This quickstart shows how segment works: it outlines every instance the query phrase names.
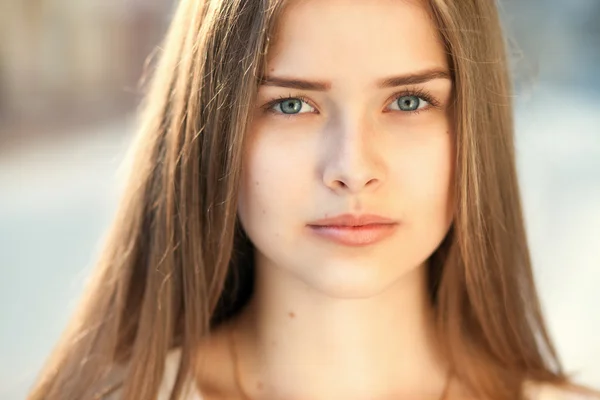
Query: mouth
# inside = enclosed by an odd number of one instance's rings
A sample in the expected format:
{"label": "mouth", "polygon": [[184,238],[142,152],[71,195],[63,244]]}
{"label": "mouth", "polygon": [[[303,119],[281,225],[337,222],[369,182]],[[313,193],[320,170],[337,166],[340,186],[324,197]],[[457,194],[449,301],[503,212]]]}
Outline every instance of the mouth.
{"label": "mouth", "polygon": [[377,215],[356,215],[346,214],[335,217],[324,219],[312,222],[307,225],[313,234],[323,239],[347,246],[366,246],[374,244],[392,236],[397,229],[399,224],[397,221]]}

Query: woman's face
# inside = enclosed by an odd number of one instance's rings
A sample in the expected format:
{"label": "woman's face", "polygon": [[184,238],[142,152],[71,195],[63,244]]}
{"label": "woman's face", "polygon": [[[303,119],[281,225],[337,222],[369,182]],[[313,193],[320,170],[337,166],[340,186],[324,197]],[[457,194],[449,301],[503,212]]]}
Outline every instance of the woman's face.
{"label": "woman's face", "polygon": [[[448,231],[452,219],[453,135],[450,110],[451,90],[446,53],[422,1],[322,0],[305,0],[290,3],[279,22],[277,34],[270,47],[266,74],[260,87],[253,121],[249,129],[240,196],[239,215],[243,226],[257,250],[259,268],[272,267],[290,274],[323,293],[337,297],[367,297],[381,292],[408,272],[422,265],[438,246]],[[323,220],[344,215],[348,218]]]}

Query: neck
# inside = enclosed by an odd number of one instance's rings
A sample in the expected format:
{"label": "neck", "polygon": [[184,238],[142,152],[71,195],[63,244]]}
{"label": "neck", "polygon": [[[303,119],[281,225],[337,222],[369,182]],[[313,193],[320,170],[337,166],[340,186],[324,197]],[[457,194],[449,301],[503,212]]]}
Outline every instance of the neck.
{"label": "neck", "polygon": [[385,399],[403,396],[422,399],[439,399],[446,381],[445,366],[437,350],[432,309],[427,295],[424,265],[415,269],[381,293],[368,298],[352,299],[332,298],[309,288],[299,280],[274,267],[263,266],[257,268],[255,291],[252,301],[235,322],[234,342],[240,385],[247,396],[255,400],[260,398],[311,399]]}

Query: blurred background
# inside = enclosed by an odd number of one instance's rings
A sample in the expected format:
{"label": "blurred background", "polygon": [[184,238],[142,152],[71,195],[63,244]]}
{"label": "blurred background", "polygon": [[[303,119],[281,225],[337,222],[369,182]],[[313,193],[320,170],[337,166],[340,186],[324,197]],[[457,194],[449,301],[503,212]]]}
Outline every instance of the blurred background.
{"label": "blurred background", "polygon": [[[132,118],[140,98],[139,82],[147,57],[155,50],[172,16],[175,0],[1,0],[0,13],[0,399],[23,399],[74,309],[116,206],[120,181],[117,173],[133,131]],[[527,224],[536,277],[549,326],[567,368],[581,382],[600,387],[600,169],[600,0],[500,0],[502,16],[510,40],[516,92],[517,155]]]}

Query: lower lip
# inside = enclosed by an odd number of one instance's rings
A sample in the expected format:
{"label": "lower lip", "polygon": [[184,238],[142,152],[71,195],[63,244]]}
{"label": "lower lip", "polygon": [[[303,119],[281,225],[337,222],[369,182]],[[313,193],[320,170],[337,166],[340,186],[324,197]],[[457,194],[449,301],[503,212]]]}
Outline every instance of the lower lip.
{"label": "lower lip", "polygon": [[314,233],[321,237],[346,246],[366,246],[374,244],[387,238],[393,234],[397,228],[397,224],[370,224],[362,226],[309,226]]}

